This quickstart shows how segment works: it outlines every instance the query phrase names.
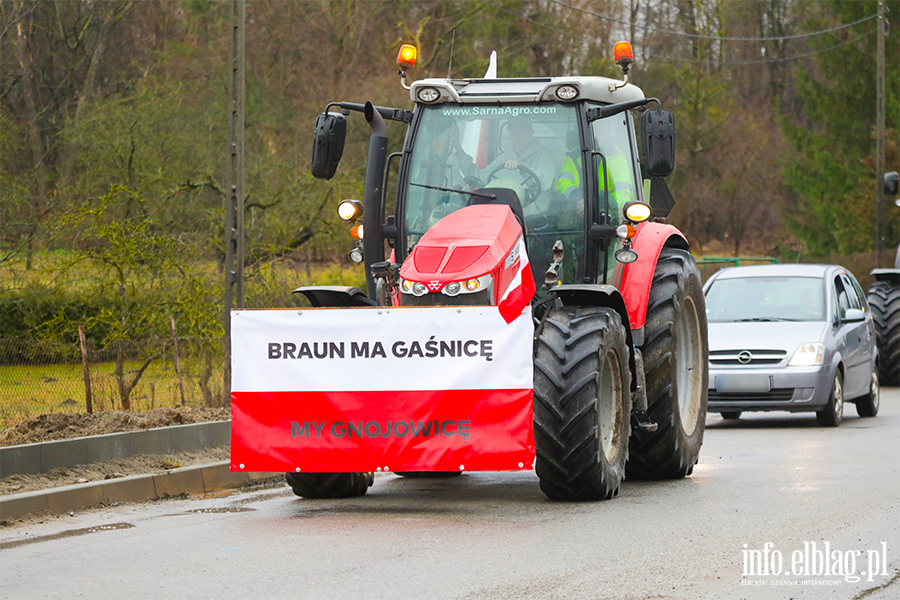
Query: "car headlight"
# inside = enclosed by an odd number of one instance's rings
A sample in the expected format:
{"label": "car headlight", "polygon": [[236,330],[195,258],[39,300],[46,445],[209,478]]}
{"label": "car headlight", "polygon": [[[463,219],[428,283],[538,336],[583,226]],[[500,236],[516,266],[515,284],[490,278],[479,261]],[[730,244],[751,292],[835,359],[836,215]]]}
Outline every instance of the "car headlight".
{"label": "car headlight", "polygon": [[824,364],[824,357],[825,349],[824,344],[816,342],[817,343],[807,343],[803,344],[798,348],[789,362],[789,366],[818,366]]}

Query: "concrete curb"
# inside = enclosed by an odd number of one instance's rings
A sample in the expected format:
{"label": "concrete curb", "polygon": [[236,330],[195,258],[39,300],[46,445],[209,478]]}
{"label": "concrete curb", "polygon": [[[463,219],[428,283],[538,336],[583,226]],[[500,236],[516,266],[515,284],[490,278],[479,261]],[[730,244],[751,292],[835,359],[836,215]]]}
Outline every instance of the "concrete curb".
{"label": "concrete curb", "polygon": [[84,437],[48,442],[4,447],[0,447],[0,477],[16,474],[41,474],[58,467],[68,468],[76,465],[129,457],[140,454],[171,454],[230,445],[230,420],[164,427],[136,431]]}
{"label": "concrete curb", "polygon": [[161,474],[139,475],[4,496],[0,496],[0,519],[14,519],[41,512],[55,514],[68,512],[94,506],[107,505],[117,502],[133,502],[159,499],[186,494],[197,494],[236,488],[255,482],[275,477],[282,477],[281,473],[234,473],[230,471],[230,461],[220,462],[172,470]]}

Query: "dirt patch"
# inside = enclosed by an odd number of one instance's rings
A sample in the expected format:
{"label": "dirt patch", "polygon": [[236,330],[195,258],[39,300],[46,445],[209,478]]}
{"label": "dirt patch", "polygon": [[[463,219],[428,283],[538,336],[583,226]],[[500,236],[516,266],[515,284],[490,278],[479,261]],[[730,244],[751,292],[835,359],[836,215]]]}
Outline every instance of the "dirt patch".
{"label": "dirt patch", "polygon": [[230,408],[165,407],[143,412],[105,411],[90,415],[85,413],[70,414],[54,413],[39,415],[0,432],[0,446],[7,446],[42,442],[88,436],[203,422],[231,419]]}
{"label": "dirt patch", "polygon": [[55,468],[44,474],[37,475],[15,474],[0,478],[0,495],[15,494],[69,485],[85,483],[134,475],[159,474],[173,469],[222,461],[229,458],[229,449],[227,446],[166,455],[139,455],[128,458],[74,466],[69,468]]}

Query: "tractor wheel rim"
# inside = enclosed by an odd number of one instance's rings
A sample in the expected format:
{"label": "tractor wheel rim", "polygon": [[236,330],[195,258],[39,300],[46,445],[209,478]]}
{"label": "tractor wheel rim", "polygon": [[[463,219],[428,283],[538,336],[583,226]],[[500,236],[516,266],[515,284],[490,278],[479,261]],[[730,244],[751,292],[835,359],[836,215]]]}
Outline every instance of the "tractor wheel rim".
{"label": "tractor wheel rim", "polygon": [[680,313],[677,318],[676,377],[676,385],[679,415],[682,426],[687,435],[692,435],[696,428],[701,402],[701,386],[708,383],[699,381],[703,371],[702,366],[702,351],[700,322],[696,306],[692,298],[686,297]]}
{"label": "tractor wheel rim", "polygon": [[608,464],[614,463],[618,455],[622,444],[621,425],[623,418],[623,386],[621,374],[621,364],[618,354],[613,351],[608,351],[604,361],[602,370],[599,375],[598,396],[598,425],[600,437],[600,446]]}

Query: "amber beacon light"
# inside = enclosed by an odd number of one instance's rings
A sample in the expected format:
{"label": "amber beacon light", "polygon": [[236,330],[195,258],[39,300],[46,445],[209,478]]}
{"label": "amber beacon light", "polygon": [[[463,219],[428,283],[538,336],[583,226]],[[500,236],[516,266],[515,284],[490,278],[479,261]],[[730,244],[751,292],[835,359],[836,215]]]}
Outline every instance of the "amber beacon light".
{"label": "amber beacon light", "polygon": [[417,57],[417,48],[413,45],[405,44],[400,47],[397,59],[397,65],[402,69],[408,69],[415,66]]}
{"label": "amber beacon light", "polygon": [[614,60],[619,66],[624,68],[634,61],[633,51],[630,42],[624,41],[616,43],[614,47]]}

